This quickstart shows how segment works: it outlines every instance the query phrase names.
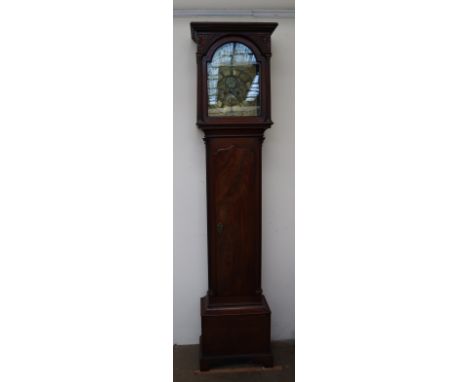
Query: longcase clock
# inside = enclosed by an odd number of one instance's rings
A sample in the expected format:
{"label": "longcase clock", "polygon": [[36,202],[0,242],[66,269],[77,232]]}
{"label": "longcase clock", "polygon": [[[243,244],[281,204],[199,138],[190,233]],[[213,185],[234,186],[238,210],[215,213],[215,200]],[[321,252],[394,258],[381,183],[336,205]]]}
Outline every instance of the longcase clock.
{"label": "longcase clock", "polygon": [[261,175],[262,171],[261,150],[265,130],[271,126],[270,93],[270,64],[271,50],[270,37],[277,23],[217,23],[193,22],[191,26],[192,39],[197,43],[197,126],[205,132],[206,156],[208,244],[208,292],[201,300],[200,370],[207,370],[211,367],[233,361],[254,362],[270,367],[273,363],[270,336],[270,322],[271,312],[261,287]]}

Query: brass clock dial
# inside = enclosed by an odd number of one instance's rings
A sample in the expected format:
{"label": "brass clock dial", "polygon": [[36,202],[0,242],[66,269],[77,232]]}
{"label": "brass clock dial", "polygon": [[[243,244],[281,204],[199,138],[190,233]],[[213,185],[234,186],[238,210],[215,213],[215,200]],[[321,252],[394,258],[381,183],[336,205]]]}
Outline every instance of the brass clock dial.
{"label": "brass clock dial", "polygon": [[260,114],[259,79],[259,66],[253,53],[248,47],[240,43],[228,43],[223,45],[217,50],[208,66],[208,116],[256,116]]}

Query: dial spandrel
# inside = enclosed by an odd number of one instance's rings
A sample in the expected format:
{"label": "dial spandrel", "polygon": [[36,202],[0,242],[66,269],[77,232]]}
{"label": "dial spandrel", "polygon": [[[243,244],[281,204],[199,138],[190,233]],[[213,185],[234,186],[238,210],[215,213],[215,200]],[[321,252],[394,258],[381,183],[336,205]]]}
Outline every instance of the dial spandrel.
{"label": "dial spandrel", "polygon": [[208,77],[208,116],[213,117],[240,116],[260,116],[260,102],[259,85],[260,67],[253,52],[245,45],[241,43],[233,42],[222,45],[217,49],[213,56],[212,61],[208,63],[207,67]]}

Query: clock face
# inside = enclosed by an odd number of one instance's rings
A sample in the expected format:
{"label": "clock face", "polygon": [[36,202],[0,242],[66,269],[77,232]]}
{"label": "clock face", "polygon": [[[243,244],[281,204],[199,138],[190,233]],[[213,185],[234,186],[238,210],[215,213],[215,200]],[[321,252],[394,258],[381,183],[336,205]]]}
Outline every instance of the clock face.
{"label": "clock face", "polygon": [[260,115],[259,73],[259,65],[253,52],[244,44],[235,42],[225,44],[218,48],[214,54],[212,60],[208,65],[208,116],[212,117],[241,116],[256,116]]}

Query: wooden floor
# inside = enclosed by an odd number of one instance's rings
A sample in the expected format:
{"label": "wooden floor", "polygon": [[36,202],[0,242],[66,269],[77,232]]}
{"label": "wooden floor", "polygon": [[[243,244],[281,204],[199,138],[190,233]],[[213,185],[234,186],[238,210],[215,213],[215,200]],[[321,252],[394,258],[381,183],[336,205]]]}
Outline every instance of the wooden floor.
{"label": "wooden floor", "polygon": [[230,382],[294,382],[294,343],[291,341],[272,342],[272,349],[275,363],[273,368],[264,368],[260,366],[243,364],[239,365],[231,365],[224,367],[214,368],[207,372],[200,372],[198,362],[198,345],[185,345],[181,346],[175,345],[173,353],[173,382]]}

